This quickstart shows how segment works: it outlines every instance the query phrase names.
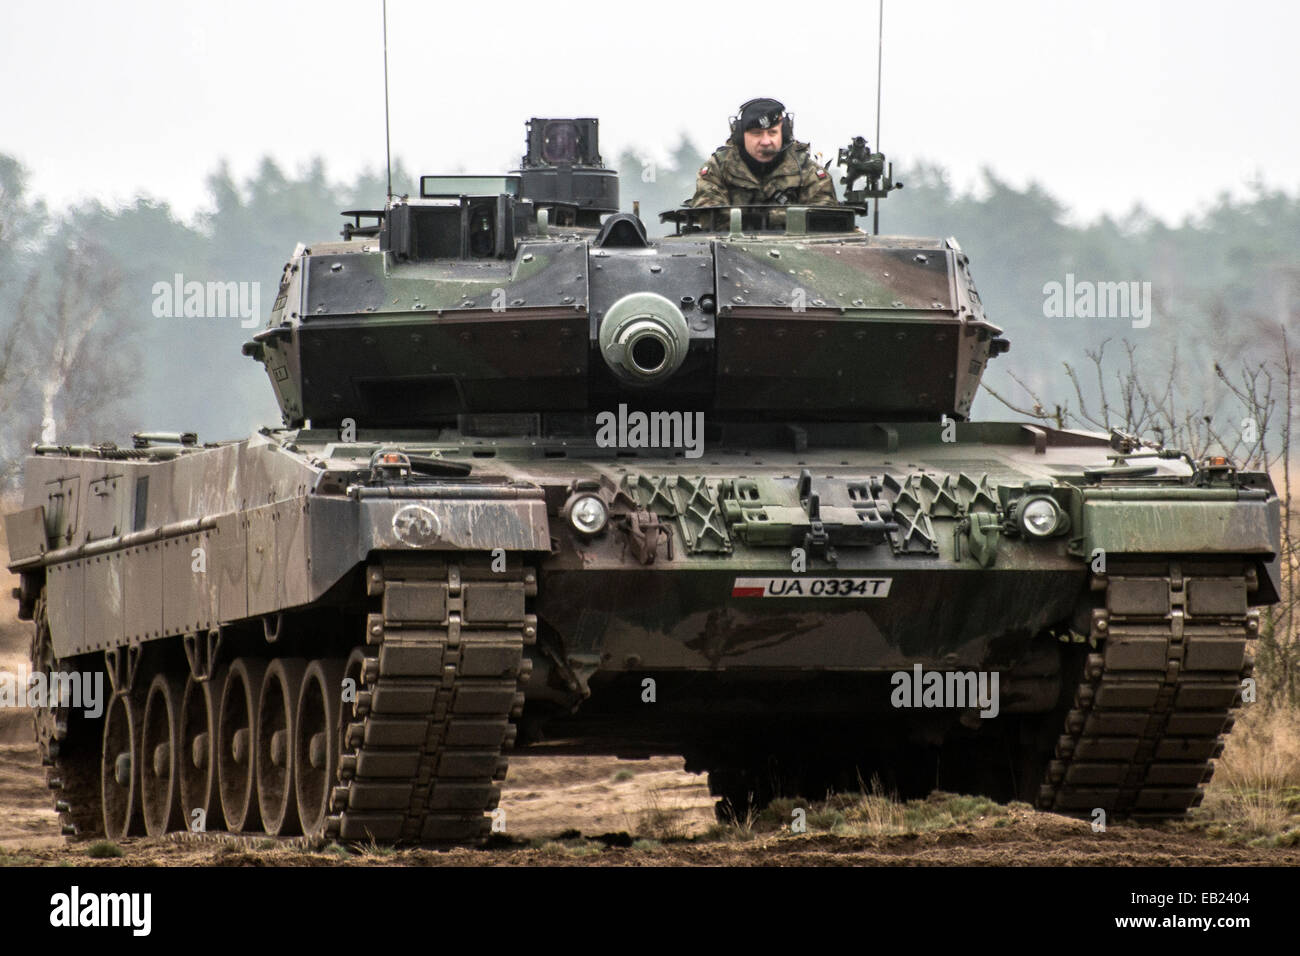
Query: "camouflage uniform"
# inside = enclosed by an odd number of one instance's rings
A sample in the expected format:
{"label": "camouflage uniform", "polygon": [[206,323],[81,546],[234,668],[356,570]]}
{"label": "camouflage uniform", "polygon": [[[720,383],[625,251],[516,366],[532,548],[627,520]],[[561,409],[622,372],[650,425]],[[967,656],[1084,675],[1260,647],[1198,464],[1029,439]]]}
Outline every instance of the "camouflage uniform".
{"label": "camouflage uniform", "polygon": [[[690,206],[768,204],[821,206],[838,204],[832,180],[827,171],[810,157],[808,143],[796,142],[783,152],[781,162],[760,181],[740,156],[739,147],[732,143],[719,148],[699,171],[695,193],[690,202]],[[775,225],[784,225],[784,213],[773,213],[770,221]]]}

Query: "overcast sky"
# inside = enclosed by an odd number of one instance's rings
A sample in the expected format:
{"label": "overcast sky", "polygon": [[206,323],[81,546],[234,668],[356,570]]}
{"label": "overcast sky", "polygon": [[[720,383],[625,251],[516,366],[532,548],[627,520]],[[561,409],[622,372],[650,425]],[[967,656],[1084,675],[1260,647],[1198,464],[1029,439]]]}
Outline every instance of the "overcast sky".
{"label": "overcast sky", "polygon": [[[1201,210],[1223,189],[1239,193],[1258,173],[1270,185],[1300,190],[1300,114],[1292,90],[1300,3],[1253,0],[1235,2],[886,0],[882,146],[898,163],[924,158],[947,166],[960,186],[974,182],[982,165],[1020,185],[1033,178],[1067,203],[1078,222],[1128,210],[1137,202],[1172,222]],[[204,179],[223,157],[242,178],[268,153],[292,169],[318,154],[338,179],[384,162],[380,0],[234,0],[202,5],[163,0],[4,0],[0,13],[0,149],[28,165],[34,190],[58,208],[85,196],[122,203],[141,191],[168,201],[185,217],[207,204]],[[393,151],[415,172],[499,172],[519,159],[523,122],[530,114],[599,116],[606,161],[630,144],[663,157],[684,131],[703,149],[721,144],[727,115],[751,96],[775,95],[795,114],[796,134],[829,156],[857,132],[875,139],[876,3],[856,2],[851,16],[828,4],[779,2],[705,3],[589,2],[475,3],[390,0],[388,13]]]}

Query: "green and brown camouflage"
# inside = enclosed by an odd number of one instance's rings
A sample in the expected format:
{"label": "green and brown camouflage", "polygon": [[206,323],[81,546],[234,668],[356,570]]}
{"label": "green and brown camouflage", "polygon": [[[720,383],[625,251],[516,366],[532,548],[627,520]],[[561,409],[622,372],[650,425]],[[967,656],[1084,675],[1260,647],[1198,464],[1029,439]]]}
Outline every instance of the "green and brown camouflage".
{"label": "green and brown camouflage", "polygon": [[[808,142],[796,142],[783,151],[781,161],[766,175],[760,179],[744,162],[736,145],[731,142],[717,149],[698,172],[695,192],[690,201],[690,206],[723,206],[764,204],[826,206],[838,204],[832,179],[826,168],[812,158]],[[783,226],[783,221],[778,210],[772,223]]]}
{"label": "green and brown camouflage", "polygon": [[[868,236],[854,226],[862,207],[737,207],[718,232],[693,207],[669,212],[678,234],[651,240],[637,217],[614,212],[591,121],[532,120],[526,161],[492,193],[456,194],[447,177],[345,229],[345,240],[298,248],[289,262],[268,324],[244,349],[267,369],[284,421],[245,440],[200,444],[191,436],[140,436],[134,446],[39,446],[26,464],[24,508],[5,519],[21,614],[36,621],[35,670],[104,670],[116,693],[99,721],[58,706],[37,713],[38,734],[68,833],[164,831],[202,809],[207,826],[409,842],[473,841],[492,825],[507,752],[686,755],[689,769],[707,771],[725,816],[785,794],[813,799],[876,774],[903,793],[963,788],[1080,814],[1176,816],[1197,802],[1252,667],[1247,652],[1261,606],[1278,600],[1279,499],[1266,476],[1111,435],[967,419],[985,365],[1008,345],[986,314],[956,241]],[[911,674],[991,682],[995,700],[897,695]]]}

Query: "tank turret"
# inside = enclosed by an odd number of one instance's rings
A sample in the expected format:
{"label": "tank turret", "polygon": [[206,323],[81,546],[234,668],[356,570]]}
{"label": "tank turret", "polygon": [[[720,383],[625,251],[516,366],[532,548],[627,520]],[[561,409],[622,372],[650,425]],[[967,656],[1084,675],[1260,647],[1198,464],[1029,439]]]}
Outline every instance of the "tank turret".
{"label": "tank turret", "polygon": [[[675,236],[651,240],[637,216],[618,213],[618,175],[601,164],[596,119],[531,119],[521,168],[503,176],[423,176],[419,196],[393,199],[384,211],[352,213],[342,241],[300,249],[286,267],[269,326],[244,348],[266,365],[287,424],[335,427],[347,417],[374,427],[449,427],[468,415],[542,415],[566,425],[618,404],[703,411],[714,422],[765,417],[833,421],[965,419],[987,361],[1009,345],[983,313],[964,255],[955,241],[870,237],[854,226],[865,206],[784,209],[780,228],[768,228],[763,208],[730,210],[725,229],[709,230],[704,210],[682,209],[663,214],[678,227]],[[881,198],[893,185],[880,156],[857,141],[846,153],[850,179],[867,176],[869,186],[849,198]],[[375,218],[376,226],[361,227],[362,214]]]}

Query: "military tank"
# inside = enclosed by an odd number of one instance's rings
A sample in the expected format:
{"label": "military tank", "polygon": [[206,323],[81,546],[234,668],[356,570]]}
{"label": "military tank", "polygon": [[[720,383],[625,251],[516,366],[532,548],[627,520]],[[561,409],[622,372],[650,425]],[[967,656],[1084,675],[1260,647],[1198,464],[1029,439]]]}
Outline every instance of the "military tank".
{"label": "military tank", "polygon": [[[284,423],[237,441],[202,443],[193,434],[137,434],[131,446],[37,446],[26,464],[24,508],[5,519],[21,617],[34,620],[33,671],[64,682],[35,720],[64,832],[77,837],[202,829],[412,843],[472,842],[507,823],[496,808],[510,753],[684,754],[689,771],[707,772],[722,818],[739,819],[782,794],[816,798],[872,780],[905,796],[942,786],[1086,816],[1175,816],[1198,804],[1239,702],[1262,606],[1278,600],[1279,500],[1266,475],[1112,435],[968,419],[982,372],[1010,344],[987,317],[957,241],[869,235],[855,225],[893,186],[882,156],[857,139],[846,151],[843,207],[678,208],[662,215],[674,234],[652,239],[638,215],[620,213],[617,175],[600,161],[596,119],[531,119],[521,168],[496,177],[422,176],[418,195],[390,199],[382,209],[349,211],[341,240],[298,247],[284,268],[268,323],[243,349],[267,371]],[[104,680],[111,693],[100,715],[75,706],[73,679]]]}

